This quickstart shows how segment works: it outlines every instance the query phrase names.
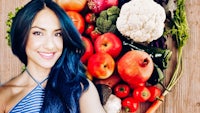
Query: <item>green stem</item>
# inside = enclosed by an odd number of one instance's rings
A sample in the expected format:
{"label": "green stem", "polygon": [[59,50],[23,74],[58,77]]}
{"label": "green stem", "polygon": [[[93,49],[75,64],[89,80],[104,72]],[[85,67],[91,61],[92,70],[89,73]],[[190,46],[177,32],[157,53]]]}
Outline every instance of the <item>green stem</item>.
{"label": "green stem", "polygon": [[182,50],[183,47],[179,47],[181,48],[178,48],[178,55],[177,53],[178,57],[177,60],[177,64],[175,68],[175,70],[169,83],[167,86],[167,90],[169,90],[170,91],[180,78],[181,77],[182,69],[182,52],[183,48]]}

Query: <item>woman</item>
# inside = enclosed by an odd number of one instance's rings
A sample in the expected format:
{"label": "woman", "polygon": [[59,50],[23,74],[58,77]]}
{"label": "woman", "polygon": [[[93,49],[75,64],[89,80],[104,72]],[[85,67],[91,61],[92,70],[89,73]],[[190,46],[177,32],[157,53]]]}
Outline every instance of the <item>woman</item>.
{"label": "woman", "polygon": [[63,10],[55,3],[51,0],[32,0],[19,11],[14,18],[11,30],[11,43],[13,52],[25,65],[25,70],[20,74],[2,86],[0,88],[0,113],[32,112],[51,113],[105,113],[103,107],[101,106],[97,91],[94,85],[85,76],[85,70],[83,65],[80,60],[81,55],[83,55],[85,49],[79,34],[75,27],[74,28],[73,23]]}

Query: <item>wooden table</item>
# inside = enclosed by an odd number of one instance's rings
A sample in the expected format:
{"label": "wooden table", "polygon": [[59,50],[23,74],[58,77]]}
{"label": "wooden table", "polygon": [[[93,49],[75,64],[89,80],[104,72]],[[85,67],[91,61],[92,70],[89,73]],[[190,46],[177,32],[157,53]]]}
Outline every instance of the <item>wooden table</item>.
{"label": "wooden table", "polygon": [[[189,28],[190,26],[190,38],[184,48],[183,55],[183,75],[179,82],[167,96],[165,102],[160,107],[157,111],[156,113],[200,113],[200,95],[199,97],[200,89],[200,68],[199,70],[200,64],[200,28],[200,1],[198,0],[186,0],[186,6]],[[2,84],[18,74],[21,70],[22,65],[15,56],[13,56],[9,46],[7,46],[7,42],[5,39],[6,33],[6,29],[5,20],[6,22],[8,12],[13,11],[16,7],[21,6],[29,1],[30,0],[0,0],[0,84]],[[168,68],[165,72],[167,76],[166,77],[166,81],[170,80],[169,79],[175,64],[175,62],[173,59],[176,56],[173,56],[170,64],[170,68]],[[142,105],[138,111],[136,112],[139,113],[143,113],[148,106],[149,105]],[[168,43],[168,47],[174,51],[175,51],[173,45],[170,40]]]}

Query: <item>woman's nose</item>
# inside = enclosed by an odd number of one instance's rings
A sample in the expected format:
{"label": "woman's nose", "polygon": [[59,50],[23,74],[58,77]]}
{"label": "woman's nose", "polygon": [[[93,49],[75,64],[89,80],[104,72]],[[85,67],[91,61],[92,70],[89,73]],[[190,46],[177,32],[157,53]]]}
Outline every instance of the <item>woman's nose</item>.
{"label": "woman's nose", "polygon": [[53,49],[55,45],[53,39],[53,37],[52,36],[48,36],[45,41],[44,46],[45,49],[52,50]]}

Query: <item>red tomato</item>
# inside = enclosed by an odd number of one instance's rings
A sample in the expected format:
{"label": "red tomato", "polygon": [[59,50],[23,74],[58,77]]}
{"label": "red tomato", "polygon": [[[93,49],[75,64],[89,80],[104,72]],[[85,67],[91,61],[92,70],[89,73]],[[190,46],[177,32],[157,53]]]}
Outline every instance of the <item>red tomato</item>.
{"label": "red tomato", "polygon": [[122,100],[122,110],[126,112],[127,113],[131,113],[137,111],[138,107],[139,107],[139,103],[138,100],[137,100],[132,97],[126,97],[126,98]]}
{"label": "red tomato", "polygon": [[116,96],[120,98],[124,98],[128,96],[130,92],[130,87],[126,84],[118,84],[114,89],[114,93]]}
{"label": "red tomato", "polygon": [[56,0],[56,3],[60,6],[66,11],[75,11],[79,12],[79,11],[83,10],[86,4],[87,0]]}
{"label": "red tomato", "polygon": [[149,90],[151,94],[150,99],[149,97],[148,101],[152,102],[156,100],[156,98],[160,97],[161,93],[161,89],[157,88],[159,87],[154,86],[151,86],[147,87]]}
{"label": "red tomato", "polygon": [[88,36],[94,29],[95,28],[94,25],[90,24],[88,24],[86,29],[85,32]]}
{"label": "red tomato", "polygon": [[93,43],[99,35],[100,37],[101,33],[99,31],[93,30],[90,34],[90,36],[92,40]]}
{"label": "red tomato", "polygon": [[85,16],[85,20],[86,22],[91,24],[95,22],[96,18],[95,14],[93,13],[87,13]]}
{"label": "red tomato", "polygon": [[144,102],[148,100],[150,98],[151,94],[147,87],[143,86],[138,86],[140,87],[135,88],[133,92],[133,97],[139,101],[140,102]]}
{"label": "red tomato", "polygon": [[84,19],[80,13],[73,11],[69,11],[65,12],[67,13],[70,18],[71,18],[74,23],[74,25],[75,25],[77,29],[80,33],[81,35],[84,31],[85,27],[85,23]]}
{"label": "red tomato", "polygon": [[143,83],[134,84],[130,84],[130,88],[134,89],[141,86],[145,86],[146,84],[146,82],[141,82]]}

